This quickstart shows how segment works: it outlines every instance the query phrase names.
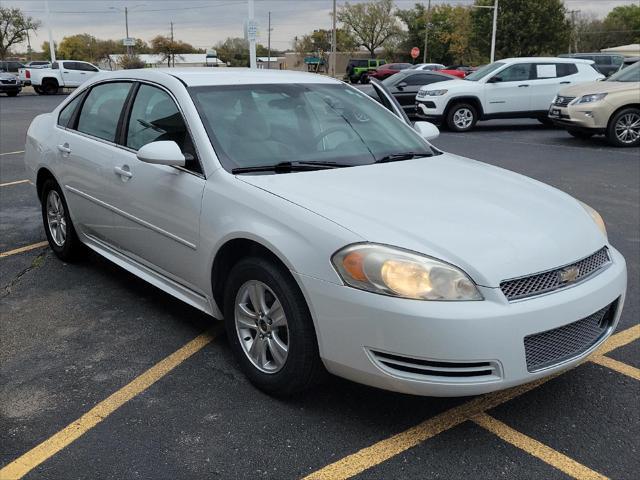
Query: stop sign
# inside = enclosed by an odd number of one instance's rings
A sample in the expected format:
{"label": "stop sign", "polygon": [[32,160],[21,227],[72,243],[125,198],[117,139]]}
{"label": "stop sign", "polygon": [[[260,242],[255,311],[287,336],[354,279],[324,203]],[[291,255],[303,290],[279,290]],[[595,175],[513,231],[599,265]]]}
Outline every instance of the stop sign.
{"label": "stop sign", "polygon": [[410,54],[413,59],[415,59],[419,56],[420,52],[420,49],[417,47],[413,47],[411,50]]}

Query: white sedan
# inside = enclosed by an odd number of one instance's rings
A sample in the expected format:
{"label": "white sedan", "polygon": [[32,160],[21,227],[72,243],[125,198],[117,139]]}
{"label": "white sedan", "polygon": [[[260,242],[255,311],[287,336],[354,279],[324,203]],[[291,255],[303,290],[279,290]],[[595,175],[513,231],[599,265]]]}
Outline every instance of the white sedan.
{"label": "white sedan", "polygon": [[90,80],[51,113],[38,116],[27,131],[26,166],[41,201],[44,225],[51,248],[64,262],[79,258],[86,246],[174,296],[225,322],[231,346],[249,380],[268,393],[284,395],[309,388],[327,371],[355,381],[385,389],[422,395],[451,396],[478,394],[524,383],[575,365],[609,336],[620,318],[626,287],[626,261],[609,243],[603,221],[596,211],[561,191],[512,172],[440,151],[428,142],[439,133],[430,123],[409,124],[389,93],[374,81],[384,107],[363,93],[334,79],[304,73],[234,69],[151,70],[103,73]]}

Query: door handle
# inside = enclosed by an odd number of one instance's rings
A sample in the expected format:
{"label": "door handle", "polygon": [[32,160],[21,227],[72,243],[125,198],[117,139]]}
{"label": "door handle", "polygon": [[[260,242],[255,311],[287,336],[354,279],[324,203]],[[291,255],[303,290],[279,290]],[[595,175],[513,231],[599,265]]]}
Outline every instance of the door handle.
{"label": "door handle", "polygon": [[66,71],[63,71],[63,73],[67,74],[70,72]]}
{"label": "door handle", "polygon": [[525,87],[529,87],[529,85],[527,84],[522,84],[517,86],[520,88]]}
{"label": "door handle", "polygon": [[560,84],[569,84],[572,82],[568,81],[562,81],[564,82],[560,82]]}
{"label": "door handle", "polygon": [[80,72],[80,74],[84,75],[87,73],[85,72]]}
{"label": "door handle", "polygon": [[70,154],[71,152],[71,150],[68,143],[64,143],[64,144],[57,145],[58,150],[63,153],[66,154]]}
{"label": "door handle", "polygon": [[114,173],[122,178],[123,182],[133,177],[133,175],[128,166],[129,165],[125,165],[121,166],[118,166],[114,167]]}

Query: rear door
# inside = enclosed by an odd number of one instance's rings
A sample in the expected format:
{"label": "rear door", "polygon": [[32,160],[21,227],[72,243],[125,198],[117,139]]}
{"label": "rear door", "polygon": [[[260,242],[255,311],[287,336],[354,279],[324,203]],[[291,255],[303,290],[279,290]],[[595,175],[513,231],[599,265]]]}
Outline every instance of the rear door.
{"label": "rear door", "polygon": [[535,64],[533,70],[534,78],[531,82],[531,110],[538,111],[547,111],[553,99],[559,90],[575,82],[578,75],[578,69],[574,63],[551,63],[545,63]]}
{"label": "rear door", "polygon": [[531,89],[532,69],[533,65],[529,63],[519,63],[510,65],[491,76],[494,81],[489,81],[484,84],[485,106],[485,113],[490,114],[504,114],[524,112],[531,110]]}
{"label": "rear door", "polygon": [[65,86],[72,87],[76,87],[83,83],[85,76],[81,74],[81,71],[79,67],[77,62],[66,61],[62,61],[60,64],[60,72],[62,81]]}
{"label": "rear door", "polygon": [[76,62],[76,68],[78,69],[81,83],[83,83],[92,77],[99,72],[98,68],[91,64],[86,62]]}

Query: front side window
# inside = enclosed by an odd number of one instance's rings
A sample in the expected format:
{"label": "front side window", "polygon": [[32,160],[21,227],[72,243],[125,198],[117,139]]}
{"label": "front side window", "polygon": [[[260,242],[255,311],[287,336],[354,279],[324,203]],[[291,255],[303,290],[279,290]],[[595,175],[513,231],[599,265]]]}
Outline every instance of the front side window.
{"label": "front side window", "polygon": [[471,73],[464,78],[464,80],[473,81],[477,81],[487,76],[491,73],[505,65],[503,62],[495,62],[480,68],[474,72]]}
{"label": "front side window", "polygon": [[173,141],[179,146],[187,161],[185,167],[190,170],[200,171],[199,165],[196,159],[195,149],[183,118],[175,103],[169,94],[163,90],[143,83],[139,88],[132,107],[127,129],[126,146],[134,150],[139,150],[142,146],[155,141]]}
{"label": "front side window", "polygon": [[408,85],[425,85],[441,81],[448,80],[446,77],[439,75],[421,74],[416,75],[412,75],[407,77],[406,81]]}
{"label": "front side window", "polygon": [[73,116],[73,115],[83,96],[83,94],[79,94],[64,107],[60,113],[58,119],[58,125],[66,128],[72,126],[68,124]]}
{"label": "front side window", "polygon": [[109,141],[114,142],[120,115],[128,94],[132,84],[128,82],[115,82],[98,85],[92,88],[83,104],[82,109],[79,116],[77,130],[84,133]]}
{"label": "front side window", "polygon": [[433,153],[431,147],[391,112],[371,100],[363,93],[344,85],[322,84],[266,84],[262,85],[208,86],[188,88],[215,149],[225,168],[229,170],[239,167],[268,166],[290,161],[315,162],[333,162],[345,165],[358,165],[369,164],[387,155],[400,152],[424,152],[425,156]]}
{"label": "front side window", "polygon": [[531,79],[531,64],[515,64],[508,67],[502,71],[498,75],[502,82],[527,81]]}

